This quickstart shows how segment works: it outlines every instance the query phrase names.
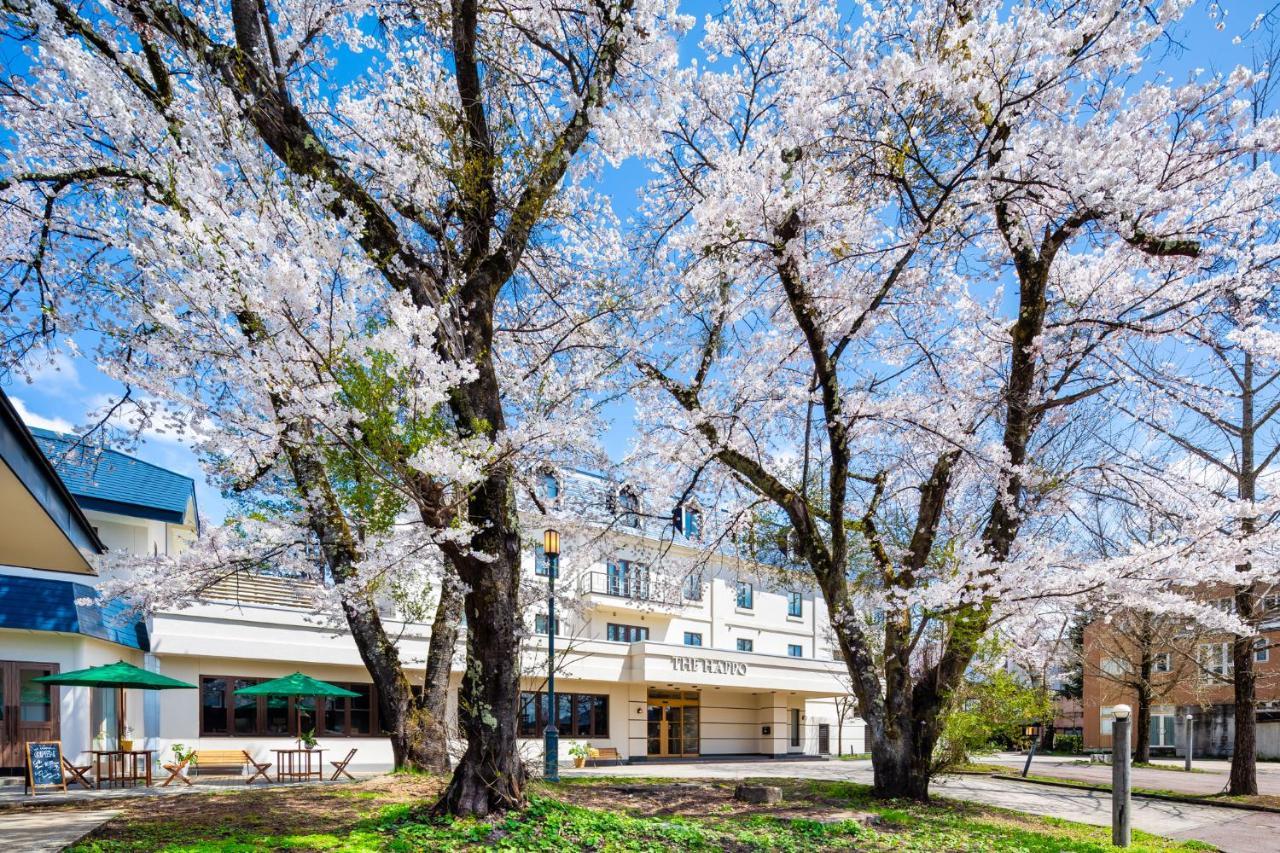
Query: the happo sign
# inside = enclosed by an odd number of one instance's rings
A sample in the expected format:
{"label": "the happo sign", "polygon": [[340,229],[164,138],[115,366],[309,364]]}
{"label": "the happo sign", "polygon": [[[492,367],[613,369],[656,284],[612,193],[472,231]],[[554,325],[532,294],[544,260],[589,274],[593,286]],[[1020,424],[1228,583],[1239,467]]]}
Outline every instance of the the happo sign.
{"label": "the happo sign", "polygon": [[717,659],[710,659],[682,656],[672,656],[673,669],[678,672],[699,672],[712,674],[745,675],[748,667],[746,663]]}

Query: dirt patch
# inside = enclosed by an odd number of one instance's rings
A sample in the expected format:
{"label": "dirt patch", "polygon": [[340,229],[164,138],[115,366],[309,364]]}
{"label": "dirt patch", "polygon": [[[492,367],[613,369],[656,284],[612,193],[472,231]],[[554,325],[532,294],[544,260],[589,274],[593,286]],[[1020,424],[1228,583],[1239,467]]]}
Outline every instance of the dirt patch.
{"label": "dirt patch", "polygon": [[654,784],[622,782],[587,786],[556,786],[552,793],[555,798],[579,806],[607,811],[620,811],[634,817],[652,817],[675,816],[709,819],[755,816],[767,816],[786,819],[837,820],[870,820],[871,814],[851,811],[847,802],[816,797],[802,785],[787,784],[788,780],[771,779],[768,784],[783,787],[783,801],[776,804],[758,806],[734,799],[735,781],[690,781]]}
{"label": "dirt patch", "polygon": [[347,830],[364,818],[388,805],[418,801],[433,802],[443,788],[445,780],[434,777],[384,776],[352,784],[317,787],[280,787],[257,790],[222,789],[208,793],[168,797],[146,797],[112,802],[110,807],[121,809],[122,814],[94,832],[90,838],[104,840],[135,838],[153,831],[162,836],[164,827],[181,826],[186,834],[214,839],[224,835],[228,828],[271,835],[295,833],[335,833]]}

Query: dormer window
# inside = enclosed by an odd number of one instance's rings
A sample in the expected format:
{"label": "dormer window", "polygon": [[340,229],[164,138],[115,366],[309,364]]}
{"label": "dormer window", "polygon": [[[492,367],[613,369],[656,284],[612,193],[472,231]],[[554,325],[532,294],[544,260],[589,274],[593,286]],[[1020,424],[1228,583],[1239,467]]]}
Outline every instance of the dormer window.
{"label": "dormer window", "polygon": [[702,526],[702,513],[697,507],[685,504],[676,508],[674,518],[676,529],[687,539],[696,540],[700,538]]}
{"label": "dormer window", "polygon": [[549,469],[544,469],[539,473],[538,480],[538,488],[540,493],[543,498],[549,501],[555,501],[559,498],[561,490],[561,485],[559,479],[553,470]]}
{"label": "dormer window", "polygon": [[627,527],[638,528],[640,524],[640,503],[638,495],[630,486],[624,486],[618,491],[617,502],[619,523]]}

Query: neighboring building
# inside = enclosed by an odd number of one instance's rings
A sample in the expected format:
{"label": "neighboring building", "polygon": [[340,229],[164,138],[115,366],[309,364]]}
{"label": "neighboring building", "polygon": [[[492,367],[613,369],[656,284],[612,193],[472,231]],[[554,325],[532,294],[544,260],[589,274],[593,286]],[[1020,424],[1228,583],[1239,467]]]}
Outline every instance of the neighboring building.
{"label": "neighboring building", "polygon": [[[1185,632],[1155,651],[1150,681],[1155,689],[1148,732],[1132,732],[1135,745],[1138,735],[1147,737],[1153,754],[1185,755],[1185,715],[1194,717],[1194,756],[1229,757],[1233,751],[1234,727],[1231,638],[1226,635],[1205,634],[1198,636]],[[1137,714],[1136,691],[1124,685],[1138,668],[1141,657],[1136,650],[1125,652],[1127,643],[1102,620],[1091,624],[1085,629],[1083,696],[1085,750],[1111,750],[1114,706],[1128,703]],[[1264,622],[1255,654],[1258,758],[1280,759],[1280,597],[1266,596],[1265,607],[1276,615]],[[1225,591],[1206,594],[1230,607],[1232,602]]]}
{"label": "neighboring building", "polygon": [[[5,535],[10,513],[0,514],[0,585],[23,595],[0,593],[0,669],[6,696],[23,696],[0,706],[6,714],[48,716],[40,735],[61,739],[70,757],[96,744],[113,746],[117,713],[149,747],[163,753],[175,742],[210,748],[246,748],[259,755],[290,744],[300,724],[333,750],[359,749],[356,766],[389,766],[391,750],[380,730],[372,682],[349,636],[313,616],[314,584],[278,576],[238,574],[211,586],[187,607],[120,624],[111,611],[75,604],[94,595],[87,554],[110,548],[140,554],[179,553],[199,534],[192,480],[115,451],[77,443],[74,437],[23,428],[3,394],[7,470],[27,471],[25,500],[4,500],[46,520],[18,525],[47,539],[42,560],[17,553],[32,537]],[[628,760],[740,754],[778,756],[831,753],[838,741],[834,697],[843,694],[822,598],[784,575],[717,553],[701,542],[702,508],[649,506],[643,492],[582,472],[548,469],[537,476],[542,496],[565,522],[558,583],[575,605],[558,614],[557,710],[563,756],[575,741],[614,747]],[[539,757],[547,712],[544,685],[547,561],[540,551],[542,529],[529,519],[525,572],[533,601],[527,609],[526,690],[519,729],[530,760]],[[37,687],[26,677],[111,662],[119,658],[200,686],[198,690],[119,691]],[[360,697],[326,702],[239,697],[235,689],[297,670],[361,693]],[[384,615],[412,678],[421,680],[430,626],[398,622],[390,611]],[[862,721],[846,720],[843,735],[845,752],[865,751]],[[460,644],[450,691],[454,705],[463,662]],[[49,616],[53,600],[62,601],[60,622]],[[40,447],[54,464],[31,452]]]}

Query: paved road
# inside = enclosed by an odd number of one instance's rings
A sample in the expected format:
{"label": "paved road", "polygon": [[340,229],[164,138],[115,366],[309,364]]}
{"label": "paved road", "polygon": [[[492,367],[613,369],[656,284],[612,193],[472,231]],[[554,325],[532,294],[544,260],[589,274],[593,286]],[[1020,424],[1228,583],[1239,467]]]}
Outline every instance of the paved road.
{"label": "paved road", "polygon": [[[1133,801],[1133,825],[1140,830],[1176,838],[1201,840],[1215,845],[1230,853],[1257,853],[1268,850],[1280,850],[1280,815],[1216,807],[1137,798]],[[935,781],[932,791],[940,796],[989,804],[1039,815],[1056,817],[1097,825],[1110,825],[1110,794],[965,775],[948,777]],[[755,762],[632,765],[562,771],[562,775],[643,776],[651,777],[736,779],[748,777],[803,778],[871,782],[870,761],[796,761],[774,762],[764,760]]]}
{"label": "paved road", "polygon": [[17,853],[57,853],[77,841],[85,835],[120,813],[114,810],[66,811],[48,809],[11,810],[0,814],[0,836],[5,850]]}
{"label": "paved road", "polygon": [[[1143,768],[1131,768],[1133,786],[1207,795],[1222,793],[1226,790],[1229,778],[1229,761],[1204,761],[1195,763],[1197,772],[1187,773],[1181,771]],[[1082,763],[1083,760],[1049,756],[1032,759],[1031,775],[1044,775],[1110,785],[1111,781],[1111,765]],[[1260,794],[1280,795],[1280,768],[1271,765],[1259,764],[1257,776]],[[1001,754],[980,758],[982,762],[1006,766],[1012,771],[1020,773],[1025,761],[1025,755]],[[1181,768],[1182,764],[1177,762],[1176,767]]]}

